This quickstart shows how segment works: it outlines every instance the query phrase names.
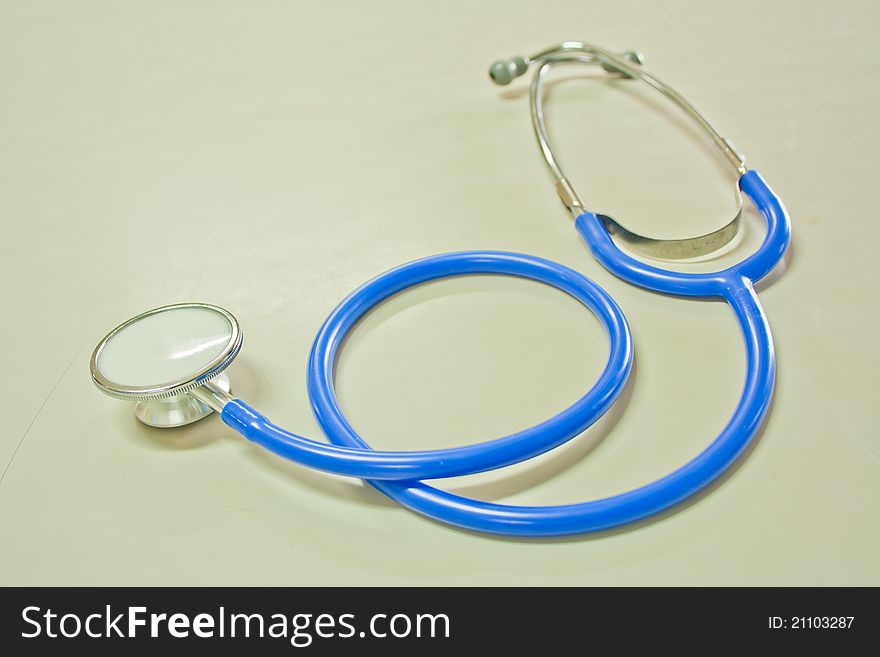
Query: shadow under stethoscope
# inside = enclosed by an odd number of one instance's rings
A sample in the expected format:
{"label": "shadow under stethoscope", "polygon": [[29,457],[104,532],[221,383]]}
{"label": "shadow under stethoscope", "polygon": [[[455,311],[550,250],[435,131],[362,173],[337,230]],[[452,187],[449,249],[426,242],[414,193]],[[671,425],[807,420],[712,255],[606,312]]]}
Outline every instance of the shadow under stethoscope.
{"label": "shadow under stethoscope", "polygon": [[137,442],[138,446],[150,449],[175,450],[191,450],[205,447],[215,442],[221,437],[216,424],[203,420],[193,424],[176,427],[166,427],[158,428],[145,425],[136,419],[130,408],[120,407],[116,412],[127,415],[127,420],[131,425],[131,433]]}

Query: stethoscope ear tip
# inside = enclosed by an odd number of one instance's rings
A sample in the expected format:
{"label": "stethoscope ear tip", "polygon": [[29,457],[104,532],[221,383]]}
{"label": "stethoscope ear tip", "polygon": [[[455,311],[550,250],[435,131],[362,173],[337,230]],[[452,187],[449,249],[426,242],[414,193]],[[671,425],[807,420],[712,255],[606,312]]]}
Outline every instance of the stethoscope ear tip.
{"label": "stethoscope ear tip", "polygon": [[494,62],[489,69],[489,78],[496,84],[500,86],[505,86],[509,84],[516,78],[524,74],[528,69],[528,62],[526,58],[522,56],[515,56],[510,58]]}
{"label": "stethoscope ear tip", "polygon": [[[636,50],[628,50],[618,55],[631,64],[638,66],[643,66],[645,62],[645,58],[644,54]],[[633,75],[616,67],[610,62],[606,60],[600,60],[600,65],[606,72],[619,74],[626,78],[632,79]]]}
{"label": "stethoscope ear tip", "polygon": [[[496,61],[489,67],[489,77],[496,85],[505,86],[509,84],[516,78],[524,74],[528,69],[530,64],[536,60],[535,55],[531,58],[519,55]],[[620,58],[635,66],[642,66],[645,62],[645,56],[638,50],[629,50],[619,54]],[[598,62],[603,69],[610,73],[616,73],[628,78],[634,77],[632,74],[616,66],[613,61],[605,58],[598,58]]]}

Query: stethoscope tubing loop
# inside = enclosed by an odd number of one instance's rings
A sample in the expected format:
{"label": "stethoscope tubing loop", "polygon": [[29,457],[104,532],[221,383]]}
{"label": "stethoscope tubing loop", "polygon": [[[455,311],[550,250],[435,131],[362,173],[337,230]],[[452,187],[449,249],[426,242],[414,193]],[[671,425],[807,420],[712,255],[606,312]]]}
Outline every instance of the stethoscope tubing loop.
{"label": "stethoscope tubing loop", "polygon": [[380,275],[354,291],[329,316],[319,331],[311,352],[308,368],[308,385],[313,411],[325,434],[357,436],[341,409],[334,387],[334,364],[346,336],[364,315],[386,299],[408,288],[433,280],[455,276],[487,274],[521,277],[549,285],[569,294],[593,312],[605,329],[610,342],[609,355],[598,381],[574,404],[542,423],[507,436],[468,446],[434,450],[391,452],[373,450],[362,439],[346,443],[326,444],[291,433],[279,427],[240,400],[228,402],[220,415],[225,422],[254,442],[272,451],[309,467],[338,474],[376,480],[409,480],[443,478],[475,473],[506,466],[539,455],[577,436],[604,414],[621,392],[631,371],[633,352],[630,330],[621,309],[602,288],[578,272],[545,259],[515,253],[484,251],[469,251],[438,255],[408,263]]}
{"label": "stethoscope tubing loop", "polygon": [[[405,507],[436,520],[467,530],[500,535],[531,537],[548,537],[601,531],[638,521],[668,509],[707,487],[732,465],[754,439],[770,406],[775,382],[775,354],[769,324],[753,287],[754,279],[765,275],[781,261],[790,241],[790,222],[783,204],[756,172],[750,171],[741,178],[741,189],[751,198],[767,222],[767,235],[756,253],[723,272],[702,274],[682,274],[645,265],[617,248],[594,215],[582,216],[576,225],[597,259],[614,274],[635,285],[667,294],[723,298],[731,307],[743,334],[747,364],[744,388],[736,409],[718,436],[695,457],[674,471],[652,482],[621,494],[579,503],[547,506],[508,505],[471,499],[441,490],[420,481],[405,482],[370,480],[370,484]],[[327,422],[319,377],[309,376],[309,389],[316,415],[330,441],[339,445],[366,447],[366,442],[345,422]],[[316,340],[312,360],[324,350]],[[596,230],[583,230],[587,225]]]}

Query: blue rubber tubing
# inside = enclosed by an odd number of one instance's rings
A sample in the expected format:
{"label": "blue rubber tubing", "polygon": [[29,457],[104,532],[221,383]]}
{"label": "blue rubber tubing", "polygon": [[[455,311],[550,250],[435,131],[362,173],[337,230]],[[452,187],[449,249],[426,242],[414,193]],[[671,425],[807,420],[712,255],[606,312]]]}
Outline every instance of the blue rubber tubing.
{"label": "blue rubber tubing", "polygon": [[[775,378],[775,356],[769,325],[752,285],[778,265],[790,242],[790,222],[784,206],[756,171],[749,171],[740,178],[739,187],[752,201],[767,221],[767,235],[756,252],[735,266],[715,273],[693,274],[663,270],[630,257],[617,247],[596,215],[586,212],[576,220],[576,227],[599,262],[616,276],[643,288],[667,294],[723,299],[730,305],[744,336],[747,365],[743,392],[731,418],[717,437],[691,461],[656,481],[621,494],[582,503],[547,506],[504,505],[465,498],[432,487],[420,481],[397,481],[368,478],[368,483],[392,499],[421,514],[464,529],[501,535],[539,537],[586,533],[624,525],[661,512],[700,491],[731,466],[755,436],[770,406]],[[409,268],[444,258],[507,257],[541,264],[554,271],[559,268],[583,281],[604,300],[608,295],[575,272],[543,260],[509,254],[470,254],[439,256],[401,267],[374,280],[353,294],[327,320],[314,343],[309,365],[308,384],[313,410],[328,439],[336,445],[366,450],[370,447],[347,422],[338,407],[332,385],[333,362],[344,335],[369,308],[403,288],[453,273],[411,278]],[[221,416],[231,426],[257,442],[280,431],[239,400],[227,404]],[[625,349],[626,368],[616,371],[619,388],[603,382],[610,368],[586,397],[603,385],[607,404],[594,407],[590,414],[594,422],[619,393],[628,374],[632,355],[629,334],[625,329],[621,342],[615,343],[612,331],[612,360],[616,343]],[[457,273],[502,273],[479,269]],[[584,301],[602,320],[604,315],[593,305]],[[370,294],[360,297],[359,293],[375,285]],[[540,276],[525,276],[554,284]],[[608,298],[609,307],[616,310],[616,305]],[[364,306],[353,303],[359,297]]]}
{"label": "blue rubber tubing", "polygon": [[[223,420],[250,440],[280,455],[316,469],[371,480],[408,480],[450,477],[480,472],[509,465],[541,454],[579,435],[602,415],[620,394],[631,370],[633,356],[630,330],[621,309],[604,290],[578,272],[548,260],[514,253],[475,251],[438,255],[402,265],[375,278],[356,290],[333,311],[321,328],[313,346],[308,367],[308,387],[314,413],[324,432],[334,445],[316,441],[289,432],[277,426],[240,400],[229,402],[220,414]],[[415,285],[446,277],[478,274],[495,274],[525,278],[547,284],[569,294],[593,312],[605,328],[610,342],[609,356],[602,374],[586,394],[569,407],[545,422],[505,437],[473,445],[439,450],[391,452],[376,451],[360,438],[344,417],[335,393],[333,377],[335,359],[346,335],[367,312],[389,297]]]}

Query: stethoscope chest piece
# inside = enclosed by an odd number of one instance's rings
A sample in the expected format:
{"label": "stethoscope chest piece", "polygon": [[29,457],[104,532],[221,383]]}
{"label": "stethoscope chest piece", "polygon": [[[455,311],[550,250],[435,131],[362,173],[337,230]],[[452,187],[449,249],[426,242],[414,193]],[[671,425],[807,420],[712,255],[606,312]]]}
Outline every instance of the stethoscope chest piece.
{"label": "stethoscope chest piece", "polygon": [[90,365],[92,378],[99,389],[112,397],[133,402],[135,417],[153,427],[176,427],[192,423],[209,415],[223,404],[212,403],[217,397],[225,398],[230,391],[230,382],[224,371],[241,349],[242,337],[238,322],[232,314],[220,307],[198,303],[186,303],[160,307],[141,314],[121,324],[104,337],[93,352]]}

